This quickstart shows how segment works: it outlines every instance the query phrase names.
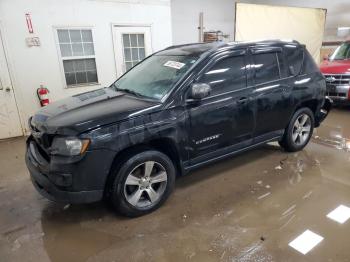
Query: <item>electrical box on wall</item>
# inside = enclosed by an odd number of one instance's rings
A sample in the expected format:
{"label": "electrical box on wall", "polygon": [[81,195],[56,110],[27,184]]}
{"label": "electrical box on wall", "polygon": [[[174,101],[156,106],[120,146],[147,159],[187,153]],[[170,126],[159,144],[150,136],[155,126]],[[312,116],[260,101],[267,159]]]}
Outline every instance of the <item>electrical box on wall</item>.
{"label": "electrical box on wall", "polygon": [[41,45],[39,37],[28,37],[25,39],[26,43],[26,44],[28,47],[39,46]]}

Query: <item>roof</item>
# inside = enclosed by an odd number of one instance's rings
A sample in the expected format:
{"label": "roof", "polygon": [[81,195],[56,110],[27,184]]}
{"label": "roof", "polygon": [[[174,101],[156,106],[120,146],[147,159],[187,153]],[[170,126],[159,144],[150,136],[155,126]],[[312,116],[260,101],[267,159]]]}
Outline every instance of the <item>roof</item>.
{"label": "roof", "polygon": [[230,48],[231,49],[248,47],[257,46],[280,46],[288,44],[289,45],[300,45],[300,43],[294,40],[262,40],[260,41],[252,41],[232,42],[226,43],[222,42],[202,43],[196,43],[181,45],[171,46],[157,53],[157,55],[183,55],[196,56],[200,56],[205,53],[210,53],[224,49]]}

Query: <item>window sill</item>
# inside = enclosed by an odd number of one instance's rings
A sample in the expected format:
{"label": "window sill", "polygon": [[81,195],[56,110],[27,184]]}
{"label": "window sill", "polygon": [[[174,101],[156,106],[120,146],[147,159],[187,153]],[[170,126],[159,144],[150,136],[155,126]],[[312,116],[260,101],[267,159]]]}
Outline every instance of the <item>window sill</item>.
{"label": "window sill", "polygon": [[80,88],[86,87],[101,86],[101,84],[97,82],[93,82],[95,83],[87,83],[72,85],[67,85],[66,84],[65,89],[69,89]]}

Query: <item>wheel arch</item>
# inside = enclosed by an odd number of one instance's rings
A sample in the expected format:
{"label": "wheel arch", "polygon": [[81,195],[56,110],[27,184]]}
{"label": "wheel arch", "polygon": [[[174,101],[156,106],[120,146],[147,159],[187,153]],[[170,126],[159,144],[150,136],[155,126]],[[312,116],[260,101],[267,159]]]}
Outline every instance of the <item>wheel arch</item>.
{"label": "wheel arch", "polygon": [[130,146],[125,148],[116,154],[112,162],[108,176],[105,183],[105,196],[108,196],[109,192],[109,186],[111,186],[115,177],[116,172],[127,159],[136,154],[149,150],[156,150],[161,152],[169,157],[173,162],[176,169],[176,174],[181,175],[184,173],[182,165],[182,160],[179,152],[175,142],[169,138],[156,138],[158,139],[153,139],[146,142]]}
{"label": "wheel arch", "polygon": [[293,114],[298,110],[305,107],[309,108],[313,113],[315,117],[319,103],[320,102],[316,99],[309,99],[304,101],[303,101],[297,105],[293,113]]}

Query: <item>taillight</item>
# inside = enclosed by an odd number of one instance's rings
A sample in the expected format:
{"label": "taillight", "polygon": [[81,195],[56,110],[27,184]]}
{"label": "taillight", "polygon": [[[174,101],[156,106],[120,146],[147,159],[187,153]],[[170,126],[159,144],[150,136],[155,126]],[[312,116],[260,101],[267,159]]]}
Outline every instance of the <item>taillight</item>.
{"label": "taillight", "polygon": [[350,89],[349,87],[348,94],[348,100],[350,100]]}

